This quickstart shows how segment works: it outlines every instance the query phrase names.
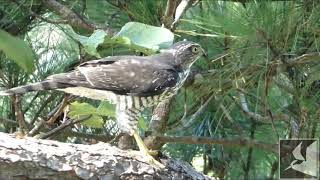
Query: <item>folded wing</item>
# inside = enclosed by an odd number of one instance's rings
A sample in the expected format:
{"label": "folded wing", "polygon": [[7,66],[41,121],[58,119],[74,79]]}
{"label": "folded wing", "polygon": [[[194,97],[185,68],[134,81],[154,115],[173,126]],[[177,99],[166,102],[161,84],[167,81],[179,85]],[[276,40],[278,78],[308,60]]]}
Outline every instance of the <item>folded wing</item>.
{"label": "folded wing", "polygon": [[135,56],[119,56],[115,58],[113,57],[100,60],[91,61],[83,63],[75,70],[71,72],[53,75],[47,79],[57,83],[68,84],[72,87],[78,86],[83,87],[102,90],[111,91],[117,94],[145,96],[161,94],[166,88],[175,86],[178,78],[178,73],[172,66],[155,61],[151,61],[143,57]]}

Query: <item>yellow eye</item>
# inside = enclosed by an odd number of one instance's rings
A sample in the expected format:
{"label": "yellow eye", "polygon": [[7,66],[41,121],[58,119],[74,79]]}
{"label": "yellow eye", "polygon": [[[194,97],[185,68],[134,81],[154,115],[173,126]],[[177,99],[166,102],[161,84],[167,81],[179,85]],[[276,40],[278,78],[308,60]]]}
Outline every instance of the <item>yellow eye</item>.
{"label": "yellow eye", "polygon": [[197,47],[192,47],[191,49],[192,53],[198,53],[199,52],[199,48]]}

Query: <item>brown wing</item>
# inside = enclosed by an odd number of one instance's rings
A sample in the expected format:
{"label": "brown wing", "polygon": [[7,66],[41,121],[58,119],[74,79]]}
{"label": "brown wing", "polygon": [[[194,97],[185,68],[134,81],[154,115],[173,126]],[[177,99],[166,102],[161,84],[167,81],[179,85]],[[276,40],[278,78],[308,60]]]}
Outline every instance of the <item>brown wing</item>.
{"label": "brown wing", "polygon": [[112,91],[118,94],[127,94],[143,96],[156,95],[164,91],[166,88],[175,86],[178,79],[178,72],[171,66],[158,61],[154,61],[149,58],[137,56],[117,56],[100,60],[90,61],[82,64],[75,70],[71,72],[54,75],[49,77],[48,79],[61,83],[66,83],[71,85],[69,86],[79,86],[102,90]]}

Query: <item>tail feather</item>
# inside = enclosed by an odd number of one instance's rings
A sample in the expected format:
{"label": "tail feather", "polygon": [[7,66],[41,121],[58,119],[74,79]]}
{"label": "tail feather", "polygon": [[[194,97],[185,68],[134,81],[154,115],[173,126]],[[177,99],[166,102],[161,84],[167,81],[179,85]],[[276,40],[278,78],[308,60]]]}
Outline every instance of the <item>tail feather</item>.
{"label": "tail feather", "polygon": [[64,88],[69,87],[69,85],[61,83],[50,81],[52,80],[47,80],[49,81],[44,81],[31,84],[23,86],[21,86],[17,87],[2,91],[0,91],[0,96],[6,96],[16,94],[22,94],[33,91],[47,90],[51,90],[60,88]]}

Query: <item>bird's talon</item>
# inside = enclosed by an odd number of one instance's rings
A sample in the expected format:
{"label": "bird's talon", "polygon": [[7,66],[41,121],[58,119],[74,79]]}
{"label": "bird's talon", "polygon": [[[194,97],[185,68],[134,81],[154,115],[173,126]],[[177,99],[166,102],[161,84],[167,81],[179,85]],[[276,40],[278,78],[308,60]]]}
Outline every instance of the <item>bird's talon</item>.
{"label": "bird's talon", "polygon": [[165,168],[165,167],[162,163],[158,161],[151,155],[148,153],[144,153],[146,152],[141,151],[146,158],[149,163],[150,164],[155,165],[155,166],[160,168],[161,169]]}
{"label": "bird's talon", "polygon": [[146,158],[149,163],[154,165],[160,168],[161,169],[165,168],[165,166],[155,159],[154,158],[151,154],[156,154],[154,153],[159,154],[155,152],[158,152],[156,151],[152,151],[154,150],[150,151],[148,150],[140,136],[139,136],[137,132],[134,132],[133,135],[140,150],[140,151]]}
{"label": "bird's talon", "polygon": [[148,150],[148,154],[152,156],[158,156],[159,155],[159,151],[157,150]]}

